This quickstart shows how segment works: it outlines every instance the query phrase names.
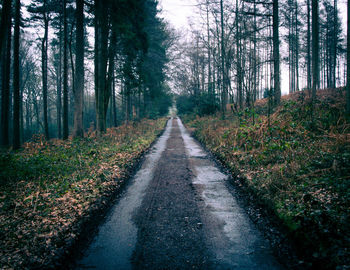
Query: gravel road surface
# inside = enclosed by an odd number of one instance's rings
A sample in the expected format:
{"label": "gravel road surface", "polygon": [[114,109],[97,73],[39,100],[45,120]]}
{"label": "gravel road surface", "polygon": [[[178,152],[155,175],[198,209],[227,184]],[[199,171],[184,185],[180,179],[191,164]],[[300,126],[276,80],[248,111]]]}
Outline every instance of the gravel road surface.
{"label": "gravel road surface", "polygon": [[272,254],[269,244],[255,227],[244,210],[238,203],[232,188],[228,188],[228,176],[220,170],[209,154],[190,136],[179,118],[173,118],[169,120],[165,131],[146,156],[141,167],[131,180],[128,186],[112,208],[104,224],[100,226],[97,235],[93,237],[91,243],[77,263],[77,269],[283,269]]}

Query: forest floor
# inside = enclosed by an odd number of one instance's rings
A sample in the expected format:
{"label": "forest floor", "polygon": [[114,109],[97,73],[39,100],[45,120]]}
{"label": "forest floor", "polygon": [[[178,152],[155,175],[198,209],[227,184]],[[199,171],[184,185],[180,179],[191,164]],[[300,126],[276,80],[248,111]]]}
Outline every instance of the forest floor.
{"label": "forest floor", "polygon": [[109,206],[111,200],[121,188],[140,158],[164,128],[167,119],[145,120],[110,129],[104,136],[98,137],[93,133],[86,134],[84,139],[71,139],[66,141],[56,140],[45,141],[41,136],[34,138],[33,142],[26,143],[21,151],[14,152],[1,150],[0,156],[0,269],[9,269],[55,268],[58,262],[68,254],[77,242],[84,227],[94,214],[100,210]]}
{"label": "forest floor", "polygon": [[235,177],[235,183],[254,195],[253,199],[261,204],[280,220],[298,248],[300,254],[307,262],[307,267],[318,269],[350,269],[350,124],[344,116],[345,106],[345,94],[342,89],[318,91],[318,97],[313,112],[314,121],[311,120],[311,107],[307,92],[301,92],[283,97],[281,105],[268,116],[268,103],[266,99],[256,102],[254,110],[248,110],[227,116],[224,121],[220,115],[200,117],[187,116],[183,118],[186,125],[200,142],[218,158],[231,172]]}

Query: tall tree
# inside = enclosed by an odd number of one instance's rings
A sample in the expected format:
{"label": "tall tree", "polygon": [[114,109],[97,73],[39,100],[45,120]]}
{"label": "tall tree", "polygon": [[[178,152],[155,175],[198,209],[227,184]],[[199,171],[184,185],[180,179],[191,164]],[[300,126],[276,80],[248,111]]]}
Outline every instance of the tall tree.
{"label": "tall tree", "polygon": [[95,0],[95,87],[96,109],[97,131],[100,133],[104,133],[106,130],[106,114],[107,110],[108,102],[106,102],[109,98],[109,94],[107,90],[107,85],[106,78],[107,74],[108,54],[109,18],[109,8],[108,4],[104,3],[100,0]]}
{"label": "tall tree", "polygon": [[313,104],[316,98],[316,90],[319,85],[319,9],[318,0],[312,0],[312,102]]}
{"label": "tall tree", "polygon": [[83,122],[83,111],[84,89],[84,0],[76,0],[76,60],[75,64],[76,66],[76,72],[75,74],[76,78],[76,82],[74,90],[74,126],[73,137],[83,137],[84,133]]}
{"label": "tall tree", "polygon": [[279,13],[278,0],[273,0],[273,52],[274,74],[274,102],[277,106],[280,102],[281,95],[280,82],[280,60],[279,39]]}
{"label": "tall tree", "polygon": [[68,137],[69,133],[68,116],[68,48],[67,50],[68,42],[68,35],[67,14],[67,0],[63,0],[62,4],[63,14],[63,43],[64,41],[63,48],[63,136],[62,136],[65,141]]}
{"label": "tall tree", "polygon": [[332,48],[333,63],[332,64],[333,68],[332,79],[332,87],[335,88],[336,88],[336,71],[337,55],[338,37],[337,30],[338,32],[338,17],[337,0],[334,0],[333,5],[333,40],[334,40]]}
{"label": "tall tree", "polygon": [[237,54],[236,58],[237,85],[237,89],[238,103],[240,108],[242,109],[243,105],[243,90],[242,83],[243,85],[242,72],[242,66],[241,51],[241,47],[240,42],[241,44],[240,38],[239,19],[239,4],[238,0],[236,0],[236,12],[235,16],[236,36],[235,40],[236,42],[236,54]]}
{"label": "tall tree", "polygon": [[43,5],[43,9],[44,31],[44,36],[42,42],[42,74],[43,92],[44,114],[44,130],[46,139],[48,140],[50,136],[49,135],[48,111],[48,34],[49,20],[47,12],[47,2],[48,1],[44,0]]}
{"label": "tall tree", "polygon": [[228,96],[227,89],[226,75],[225,64],[225,59],[226,55],[225,48],[225,43],[224,39],[225,35],[224,30],[224,17],[223,4],[223,0],[220,0],[220,11],[221,39],[221,58],[222,78],[222,111],[223,117],[225,117],[227,100],[227,94]]}
{"label": "tall tree", "polygon": [[[10,0],[3,0],[2,7],[1,17],[0,28],[0,36],[3,37],[7,37],[9,21],[11,20],[11,7],[12,1]],[[0,44],[0,54],[5,46],[6,42],[6,38],[2,38]]]}
{"label": "tall tree", "polygon": [[311,81],[312,83],[311,76],[311,25],[310,6],[310,0],[307,0],[307,87],[310,91],[311,87]]}
{"label": "tall tree", "polygon": [[337,1],[333,0],[332,3],[328,0],[324,0],[323,3],[326,21],[322,22],[321,35],[319,36],[323,37],[323,42],[324,46],[322,47],[324,55],[322,58],[324,63],[323,68],[323,80],[326,84],[325,86],[329,88],[336,88],[336,74],[337,66],[338,50],[341,46],[341,24],[337,21],[339,21],[337,5]]}
{"label": "tall tree", "polygon": [[350,9],[349,0],[348,0],[347,5],[347,88],[346,95],[347,93],[346,101],[347,107],[346,112],[347,110],[347,114],[350,118]]}
{"label": "tall tree", "polygon": [[3,37],[0,42],[1,46],[0,52],[1,62],[1,72],[2,70],[1,79],[1,104],[0,135],[0,145],[5,146],[9,146],[9,132],[10,96],[10,74],[11,52],[11,5],[12,1],[8,0],[4,0],[3,5],[1,21],[1,37]]}
{"label": "tall tree", "polygon": [[19,149],[21,144],[20,141],[20,61],[19,57],[20,37],[20,13],[21,5],[20,0],[16,0],[15,5],[15,14],[14,37],[14,49],[13,61],[14,59],[13,66],[13,96],[14,100],[13,115],[13,150]]}

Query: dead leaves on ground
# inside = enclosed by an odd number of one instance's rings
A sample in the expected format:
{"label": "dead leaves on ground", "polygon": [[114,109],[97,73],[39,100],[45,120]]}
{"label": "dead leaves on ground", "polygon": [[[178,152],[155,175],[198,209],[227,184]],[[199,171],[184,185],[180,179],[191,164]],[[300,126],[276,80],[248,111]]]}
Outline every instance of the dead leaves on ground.
{"label": "dead leaves on ground", "polygon": [[49,267],[66,252],[66,248],[72,244],[79,235],[79,223],[83,216],[87,216],[90,210],[100,206],[96,203],[101,198],[111,196],[122,183],[129,173],[130,169],[143,152],[152,142],[164,127],[166,119],[154,120],[147,120],[111,129],[102,137],[88,137],[82,140],[73,140],[65,141],[57,140],[45,141],[42,136],[36,136],[32,142],[26,143],[23,151],[15,154],[11,153],[1,153],[1,169],[0,178],[1,182],[0,203],[0,263],[1,269],[28,269],[34,267]]}
{"label": "dead leaves on ground", "polygon": [[[290,229],[303,238],[304,244],[314,245],[317,250],[317,254],[324,259],[332,258],[332,264],[349,264],[349,251],[345,247],[349,245],[350,235],[350,187],[349,183],[350,167],[350,125],[344,117],[344,94],[335,89],[336,93],[327,90],[319,92],[319,98],[314,114],[316,124],[310,125],[309,108],[307,103],[298,102],[301,93],[294,94],[289,98],[284,98],[281,106],[277,108],[270,118],[263,114],[256,114],[254,125],[250,115],[256,112],[246,111],[239,117],[234,116],[223,121],[220,117],[210,116],[194,119],[188,118],[187,125],[195,129],[194,134],[232,170],[237,175],[242,176],[249,188],[255,192],[258,197],[268,205],[272,206],[273,210]],[[261,107],[267,104],[260,100],[256,105]],[[266,108],[256,108],[262,112],[266,112]]]}

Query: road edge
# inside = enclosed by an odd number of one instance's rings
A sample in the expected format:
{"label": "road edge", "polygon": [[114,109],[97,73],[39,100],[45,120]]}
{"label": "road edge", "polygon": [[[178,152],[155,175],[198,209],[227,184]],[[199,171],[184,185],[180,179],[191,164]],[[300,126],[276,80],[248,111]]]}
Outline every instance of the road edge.
{"label": "road edge", "polygon": [[[104,194],[94,203],[87,214],[77,221],[72,231],[78,236],[73,241],[67,242],[64,248],[65,252],[56,258],[53,259],[52,269],[70,269],[74,268],[76,261],[81,255],[93,238],[99,227],[103,222],[114,204],[120,197],[120,196],[127,187],[133,177],[143,162],[147,154],[158,140],[165,132],[167,124],[170,119],[169,116],[162,130],[156,137],[149,147],[142,152],[135,158],[133,163],[128,169],[126,176],[120,179],[116,179],[120,185],[115,188],[115,189]],[[46,265],[44,269],[48,269]]]}

